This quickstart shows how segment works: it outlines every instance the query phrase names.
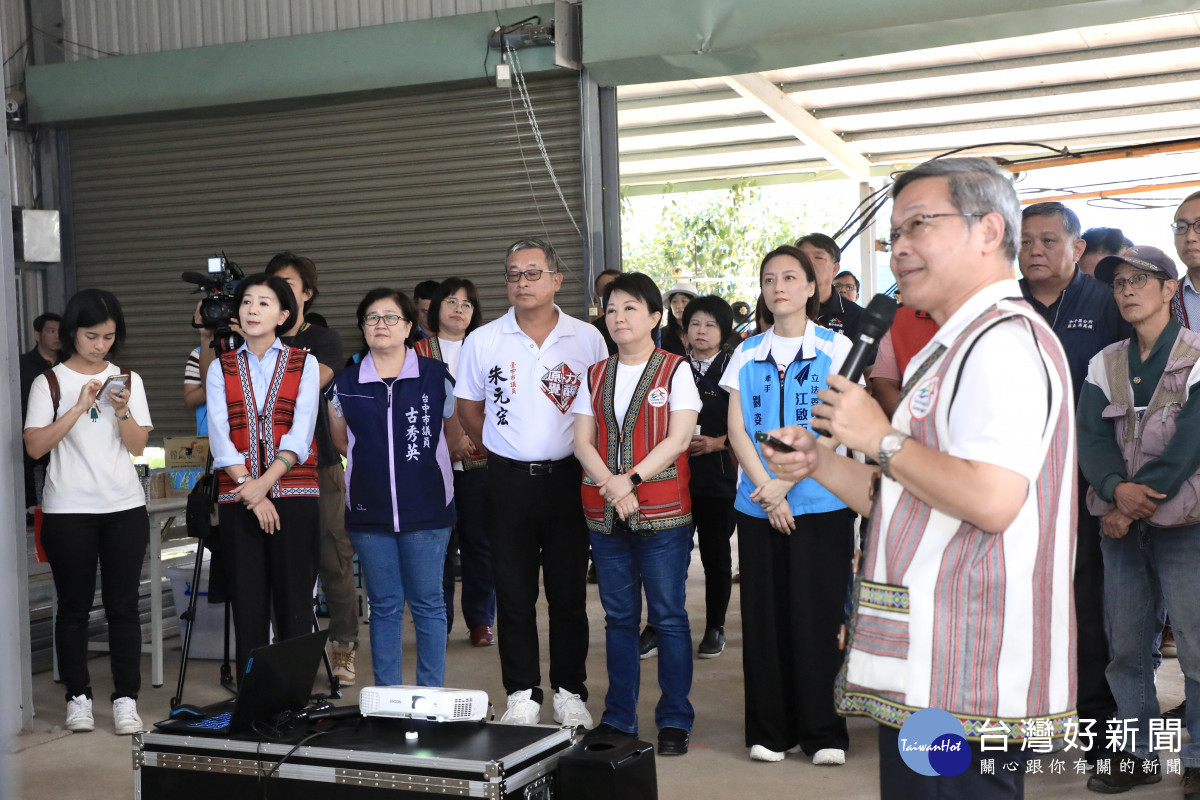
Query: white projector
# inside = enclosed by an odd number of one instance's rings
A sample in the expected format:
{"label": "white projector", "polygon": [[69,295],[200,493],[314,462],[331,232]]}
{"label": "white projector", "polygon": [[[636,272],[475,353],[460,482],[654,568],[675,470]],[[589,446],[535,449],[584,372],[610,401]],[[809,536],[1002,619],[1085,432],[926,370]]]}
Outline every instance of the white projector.
{"label": "white projector", "polygon": [[359,707],[363,716],[385,717],[437,721],[477,721],[485,718],[489,704],[488,697],[485,691],[415,686],[377,686],[360,689]]}

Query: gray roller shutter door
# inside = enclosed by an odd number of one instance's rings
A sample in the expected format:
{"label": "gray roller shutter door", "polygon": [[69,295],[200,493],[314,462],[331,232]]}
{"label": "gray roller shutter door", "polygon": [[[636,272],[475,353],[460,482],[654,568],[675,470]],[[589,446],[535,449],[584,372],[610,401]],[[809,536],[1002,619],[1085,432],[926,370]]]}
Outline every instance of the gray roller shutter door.
{"label": "gray roller shutter door", "polygon": [[[178,121],[124,123],[73,128],[70,132],[78,286],[112,290],[123,303],[128,331],[126,346],[115,362],[138,371],[145,380],[157,436],[193,433],[194,417],[181,403],[184,360],[198,338],[189,323],[197,297],[178,276],[184,270],[203,271],[206,258],[222,250],[248,273],[260,271],[271,255],[286,248],[315,259],[320,273],[320,296],[315,306],[343,336],[347,355],[360,344],[353,311],[366,290],[383,284],[410,291],[418,281],[459,275],[478,284],[487,320],[495,319],[508,308],[502,274],[504,248],[522,235],[546,235],[560,252],[567,274],[557,302],[571,315],[585,314],[583,244],[553,187],[518,96],[485,87],[327,105],[318,108]],[[546,149],[574,218],[582,229],[579,88],[575,78],[531,82],[528,86]]]}

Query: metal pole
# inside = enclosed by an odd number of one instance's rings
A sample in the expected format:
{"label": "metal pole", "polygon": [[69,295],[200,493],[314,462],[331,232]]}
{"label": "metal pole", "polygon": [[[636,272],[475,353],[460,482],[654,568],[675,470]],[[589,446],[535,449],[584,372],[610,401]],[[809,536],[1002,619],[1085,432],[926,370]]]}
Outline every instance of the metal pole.
{"label": "metal pole", "polygon": [[[25,517],[19,384],[18,319],[13,231],[11,224],[11,177],[8,170],[4,169],[0,187],[0,260],[0,318],[7,321],[0,336],[0,366],[5,379],[1,382],[3,401],[0,406],[9,408],[0,425],[3,435],[0,459],[0,485],[8,490],[0,492],[0,563],[9,564],[17,580],[0,582],[0,726],[9,740],[32,723],[32,679],[30,665],[27,550]],[[9,747],[0,752],[0,797],[12,797],[16,784]]]}
{"label": "metal pole", "polygon": [[[876,221],[874,217],[858,239],[860,254],[860,273],[861,289],[859,299],[860,304],[865,306],[875,294],[879,291],[875,265]],[[859,185],[860,202],[864,200],[877,189],[867,181],[861,181]]]}

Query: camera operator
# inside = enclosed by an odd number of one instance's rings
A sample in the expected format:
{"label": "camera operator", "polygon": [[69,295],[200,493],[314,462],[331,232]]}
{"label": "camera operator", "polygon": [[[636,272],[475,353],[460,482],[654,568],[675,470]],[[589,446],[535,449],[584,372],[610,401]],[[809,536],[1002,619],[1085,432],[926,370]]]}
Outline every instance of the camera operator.
{"label": "camera operator", "polygon": [[[213,331],[202,326],[200,309],[203,301],[199,301],[194,312],[193,327],[199,330],[199,346],[190,351],[185,365],[183,398],[185,407],[195,410],[196,426],[196,435],[203,436],[208,434],[206,395],[203,377],[208,364],[213,360],[214,352],[212,347]],[[205,360],[205,353],[210,355]]]}
{"label": "camera operator", "polygon": [[[318,570],[329,613],[329,638],[332,649],[331,661],[334,672],[343,686],[352,686],[355,681],[355,664],[358,634],[358,610],[353,571],[354,548],[345,530],[345,472],[330,435],[327,399],[322,392],[316,424],[317,472],[320,494],[321,532]],[[307,351],[318,361],[322,391],[328,386],[343,363],[342,341],[337,332],[313,323],[306,317],[319,294],[316,267],[311,259],[286,251],[275,255],[267,265],[266,273],[283,279],[293,291],[299,308],[293,326],[280,338],[284,344]]]}

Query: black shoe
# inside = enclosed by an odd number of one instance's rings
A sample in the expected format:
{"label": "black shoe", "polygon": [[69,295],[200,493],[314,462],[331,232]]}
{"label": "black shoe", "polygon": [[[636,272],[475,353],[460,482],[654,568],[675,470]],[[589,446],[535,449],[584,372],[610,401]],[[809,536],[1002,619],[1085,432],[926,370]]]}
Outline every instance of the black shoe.
{"label": "black shoe", "polygon": [[663,727],[658,734],[658,754],[662,756],[681,755],[688,753],[689,739],[689,733],[683,729],[671,727]]}
{"label": "black shoe", "polygon": [[646,625],[640,635],[640,659],[647,659],[656,655],[658,651],[658,640],[656,631],[652,626]]}
{"label": "black shoe", "polygon": [[593,560],[589,565],[588,571],[586,577],[586,582],[593,585],[598,583],[595,564]]}
{"label": "black shoe", "polygon": [[[1086,785],[1089,790],[1100,793],[1113,794],[1125,792],[1137,786],[1156,784],[1162,780],[1157,760],[1142,759],[1128,753],[1122,753],[1117,757],[1109,760],[1110,774],[1096,774],[1089,777]],[[1147,766],[1154,771],[1147,772]],[[1099,760],[1103,765],[1104,759]]]}
{"label": "black shoe", "polygon": [[1183,775],[1181,780],[1184,800],[1200,800],[1200,768],[1194,767],[1189,767],[1184,769]]}
{"label": "black shoe", "polygon": [[1186,700],[1175,707],[1161,714],[1161,719],[1184,719],[1186,710]]}
{"label": "black shoe", "polygon": [[582,742],[586,743],[597,740],[605,739],[610,740],[624,738],[631,738],[636,739],[638,733],[634,732],[631,733],[623,731],[608,723],[602,722],[586,733],[582,738]]}
{"label": "black shoe", "polygon": [[723,627],[709,627],[706,630],[703,638],[698,648],[698,657],[703,658],[714,658],[720,656],[724,649],[726,640]]}

